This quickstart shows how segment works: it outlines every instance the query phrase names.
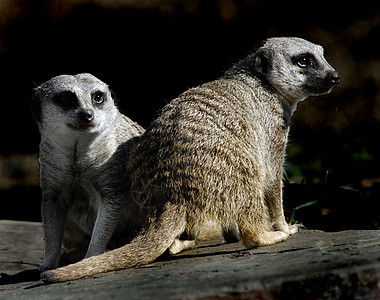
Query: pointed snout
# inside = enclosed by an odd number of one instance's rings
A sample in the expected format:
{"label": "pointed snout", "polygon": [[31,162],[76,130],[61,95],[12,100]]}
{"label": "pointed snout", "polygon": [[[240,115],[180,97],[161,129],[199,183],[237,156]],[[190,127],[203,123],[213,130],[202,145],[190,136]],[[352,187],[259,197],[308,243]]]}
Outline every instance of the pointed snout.
{"label": "pointed snout", "polygon": [[330,73],[328,77],[330,82],[332,86],[338,85],[340,82],[341,78],[339,73],[335,71],[334,71]]}
{"label": "pointed snout", "polygon": [[84,109],[79,112],[79,118],[81,122],[86,123],[91,123],[93,120],[94,116],[94,112],[90,109]]}

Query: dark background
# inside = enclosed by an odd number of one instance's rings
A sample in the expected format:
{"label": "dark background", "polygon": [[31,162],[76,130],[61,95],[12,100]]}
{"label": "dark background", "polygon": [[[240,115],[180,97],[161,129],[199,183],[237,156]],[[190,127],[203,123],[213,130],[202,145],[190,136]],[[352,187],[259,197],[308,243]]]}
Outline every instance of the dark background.
{"label": "dark background", "polygon": [[380,10],[375,1],[346,2],[320,1],[307,1],[169,0],[148,1],[144,0],[45,1],[39,0],[1,0],[0,5],[0,79],[1,93],[0,120],[1,136],[0,159],[0,219],[40,220],[37,153],[39,140],[39,134],[29,108],[34,87],[56,75],[89,72],[106,82],[116,94],[121,111],[145,127],[157,116],[159,109],[188,88],[217,78],[235,62],[247,55],[263,39],[274,36],[298,36],[324,46],[327,60],[341,73],[342,82],[330,95],[309,99],[300,104],[293,118],[286,167],[285,205],[288,217],[296,206],[313,201],[317,203],[295,211],[295,221],[301,221],[310,228],[333,230],[361,228],[376,228],[380,226],[378,187],[380,180],[380,42]]}

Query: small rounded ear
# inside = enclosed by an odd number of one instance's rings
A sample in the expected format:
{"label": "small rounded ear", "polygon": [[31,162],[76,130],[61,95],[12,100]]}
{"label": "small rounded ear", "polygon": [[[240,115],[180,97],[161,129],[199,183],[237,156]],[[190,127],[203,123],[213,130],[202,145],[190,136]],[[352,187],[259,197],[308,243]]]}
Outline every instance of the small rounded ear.
{"label": "small rounded ear", "polygon": [[117,104],[117,100],[115,92],[111,89],[109,87],[110,94],[113,101],[116,106]]}
{"label": "small rounded ear", "polygon": [[253,67],[255,73],[259,75],[268,75],[271,71],[272,67],[273,55],[272,50],[265,48],[259,48],[254,55],[252,67]]}
{"label": "small rounded ear", "polygon": [[31,108],[32,114],[37,123],[41,123],[42,119],[42,108],[41,104],[40,93],[36,90],[31,102]]}

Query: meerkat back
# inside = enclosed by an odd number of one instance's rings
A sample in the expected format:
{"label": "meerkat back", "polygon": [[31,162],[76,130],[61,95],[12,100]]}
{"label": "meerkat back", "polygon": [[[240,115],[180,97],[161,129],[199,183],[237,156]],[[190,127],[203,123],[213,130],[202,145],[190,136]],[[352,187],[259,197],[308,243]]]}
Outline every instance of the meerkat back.
{"label": "meerkat back", "polygon": [[340,80],[340,76],[323,57],[323,47],[298,38],[270,38],[260,48],[226,72],[225,76],[220,79],[189,90],[173,101],[164,108],[160,117],[154,121],[134,151],[133,158],[129,164],[130,171],[139,203],[148,207],[157,207],[157,203],[170,203],[185,210],[186,220],[185,232],[190,236],[197,236],[203,224],[209,220],[217,220],[224,228],[228,229],[237,224],[242,242],[248,247],[273,244],[282,241],[299,230],[299,226],[287,224],[283,213],[282,200],[282,181],[284,157],[289,129],[290,119],[299,102],[309,97],[329,93]]}

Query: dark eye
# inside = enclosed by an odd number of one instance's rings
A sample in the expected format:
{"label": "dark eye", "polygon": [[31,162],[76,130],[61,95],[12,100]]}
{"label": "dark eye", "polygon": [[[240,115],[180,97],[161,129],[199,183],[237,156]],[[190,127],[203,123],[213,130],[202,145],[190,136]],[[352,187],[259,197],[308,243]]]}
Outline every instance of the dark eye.
{"label": "dark eye", "polygon": [[96,92],[93,96],[93,100],[95,104],[99,105],[103,103],[105,98],[103,93],[101,92]]}
{"label": "dark eye", "polygon": [[302,68],[312,67],[314,66],[313,61],[311,57],[307,55],[303,55],[303,56],[298,57],[296,61],[297,65]]}

